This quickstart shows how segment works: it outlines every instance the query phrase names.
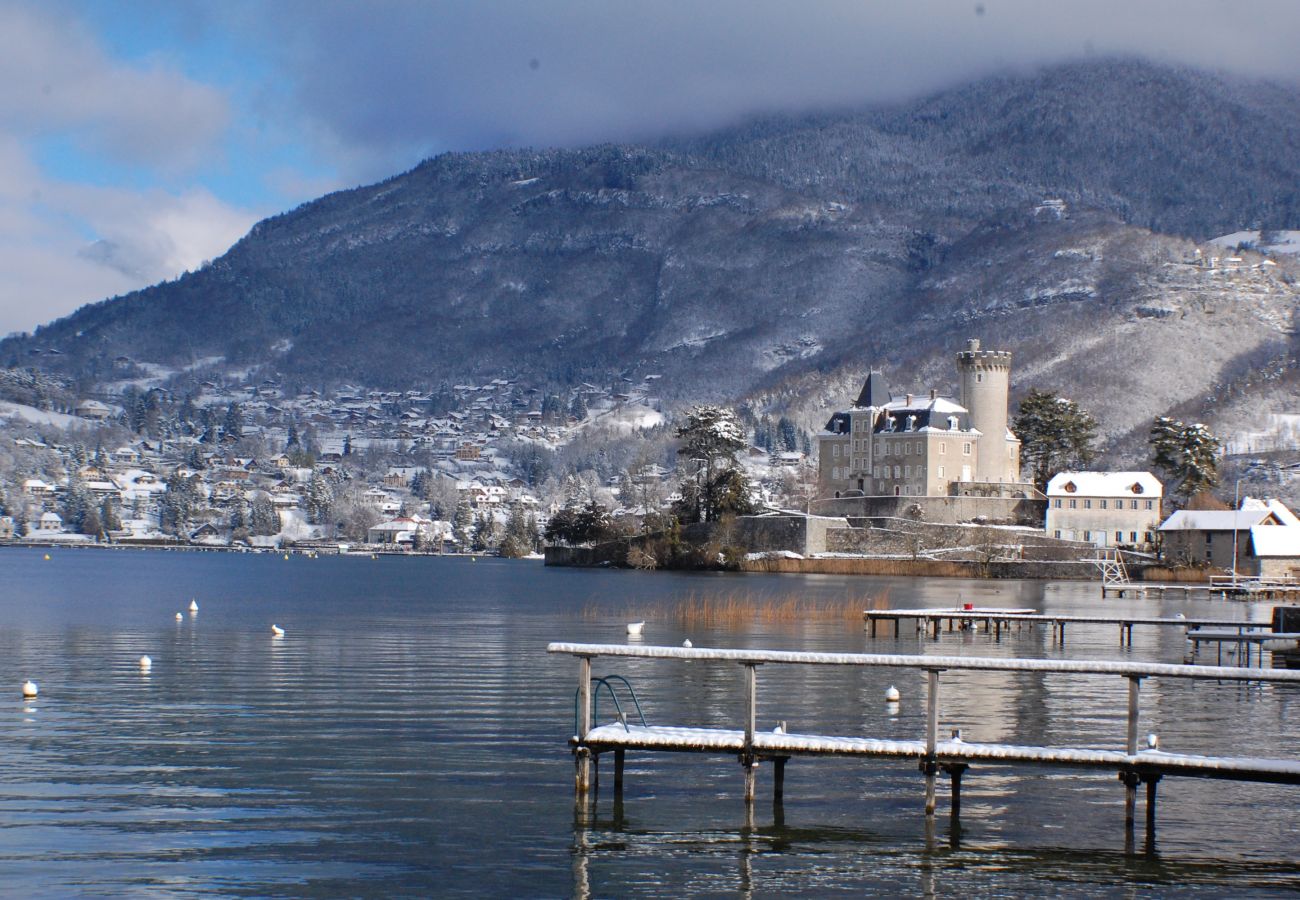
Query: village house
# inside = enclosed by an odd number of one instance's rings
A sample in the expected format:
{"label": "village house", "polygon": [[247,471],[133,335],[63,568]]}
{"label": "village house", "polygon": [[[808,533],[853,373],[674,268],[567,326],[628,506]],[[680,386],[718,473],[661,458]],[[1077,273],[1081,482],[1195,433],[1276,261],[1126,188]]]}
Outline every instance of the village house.
{"label": "village house", "polygon": [[1055,538],[1091,543],[1099,547],[1150,547],[1160,526],[1163,486],[1155,476],[1146,472],[1062,472],[1054,476],[1047,484],[1046,534]]}
{"label": "village house", "polygon": [[1202,565],[1228,572],[1269,579],[1289,579],[1300,575],[1300,519],[1279,500],[1244,498],[1238,510],[1179,510],[1160,526],[1165,558],[1173,564]]}
{"label": "village house", "polygon": [[930,391],[928,396],[891,395],[881,372],[872,370],[852,408],[834,414],[818,438],[819,492],[822,497],[869,496],[948,496],[967,493],[988,496],[1029,496],[1033,487],[1019,481],[1019,440],[1008,429],[1008,402],[1011,353],[980,349],[979,341],[971,340],[957,358],[961,402]]}
{"label": "village house", "polygon": [[423,541],[434,537],[434,521],[418,515],[397,517],[380,523],[367,530],[367,541],[374,544],[411,545],[418,540]]}

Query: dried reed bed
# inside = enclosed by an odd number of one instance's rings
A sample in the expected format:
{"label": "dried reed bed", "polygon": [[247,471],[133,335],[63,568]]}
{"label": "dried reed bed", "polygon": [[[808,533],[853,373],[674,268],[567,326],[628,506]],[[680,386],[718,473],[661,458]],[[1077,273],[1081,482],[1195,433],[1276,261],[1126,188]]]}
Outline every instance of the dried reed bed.
{"label": "dried reed bed", "polygon": [[[864,610],[888,607],[888,588],[876,595],[850,595],[840,598],[810,598],[793,593],[772,597],[745,592],[735,592],[724,594],[695,594],[650,605],[631,603],[623,608],[623,615],[629,622],[642,620],[674,623],[687,630],[726,629],[758,624],[775,626],[817,622],[841,622],[861,627]],[[584,618],[593,619],[610,615],[611,609],[590,604],[584,608]]]}

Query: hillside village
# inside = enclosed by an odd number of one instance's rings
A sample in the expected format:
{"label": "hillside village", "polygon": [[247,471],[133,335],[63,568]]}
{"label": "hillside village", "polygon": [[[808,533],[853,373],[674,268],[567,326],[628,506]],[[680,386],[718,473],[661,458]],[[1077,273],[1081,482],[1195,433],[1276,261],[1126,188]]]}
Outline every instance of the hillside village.
{"label": "hillside village", "polygon": [[[0,416],[9,447],[0,442],[0,540],[31,543],[85,543],[378,552],[538,554],[547,523],[561,509],[596,501],[626,537],[681,500],[684,485],[701,474],[677,454],[656,390],[660,377],[623,378],[552,394],[506,377],[424,391],[373,390],[344,385],[332,390],[296,389],[270,378],[254,383],[218,374],[211,360],[204,378],[119,359],[115,379],[83,397],[33,371],[4,371]],[[750,554],[904,556],[949,559],[995,554],[1082,559],[1101,546],[1157,555],[1167,540],[1183,564],[1220,564],[1221,552],[1203,556],[1184,533],[1195,519],[1166,519],[1162,482],[1149,472],[1060,472],[1041,492],[1020,472],[1020,440],[1010,429],[1011,354],[970,339],[956,357],[959,393],[952,397],[890,394],[882,372],[870,371],[854,404],[832,416],[820,434],[808,435],[788,421],[743,416],[744,448],[735,460],[758,519],[825,519],[827,527],[803,526],[799,540],[755,538]],[[1274,559],[1253,559],[1254,540],[1243,541],[1240,569],[1289,573],[1300,561],[1300,540],[1260,539]],[[990,537],[969,528],[1012,529]],[[579,447],[579,462],[559,459]]]}
{"label": "hillside village", "polygon": [[[494,549],[513,515],[527,521],[535,545],[547,455],[564,445],[575,431],[599,421],[606,427],[646,428],[662,422],[650,380],[609,390],[585,384],[561,400],[503,378],[480,384],[458,384],[438,393],[365,390],[347,386],[328,393],[312,390],[291,392],[276,381],[231,385],[205,380],[183,396],[142,379],[119,382],[96,396],[67,403],[67,413],[9,401],[0,404],[11,446],[0,479],[4,508],[0,536],[45,541],[105,540],[116,543],[192,543],[267,546],[340,541],[449,551]],[[92,526],[64,521],[70,506],[91,509]]]}

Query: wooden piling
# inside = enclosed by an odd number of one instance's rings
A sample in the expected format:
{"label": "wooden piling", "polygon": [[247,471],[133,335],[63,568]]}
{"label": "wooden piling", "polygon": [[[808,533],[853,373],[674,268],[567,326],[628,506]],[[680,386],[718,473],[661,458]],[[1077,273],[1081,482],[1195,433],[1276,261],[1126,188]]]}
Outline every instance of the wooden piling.
{"label": "wooden piling", "polygon": [[745,802],[754,803],[756,792],[756,775],[757,761],[754,754],[754,736],[756,728],[757,665],[752,663],[744,663],[745,675],[745,712],[744,741],[741,762],[745,770]]}
{"label": "wooden piling", "polygon": [[[591,676],[591,656],[579,656],[579,730],[578,739],[583,742],[592,725]],[[591,782],[591,754],[587,747],[580,744],[575,751],[575,786],[576,792],[580,797],[588,792]]]}
{"label": "wooden piling", "polygon": [[938,722],[938,701],[939,669],[928,669],[926,753],[925,764],[926,786],[926,816],[933,816],[936,808],[936,789],[935,780],[937,767],[935,763],[937,742]]}
{"label": "wooden piling", "polygon": [[614,790],[617,798],[622,795],[624,784],[625,754],[625,748],[618,748],[615,750],[614,763]]}
{"label": "wooden piling", "polygon": [[776,757],[773,761],[773,797],[774,803],[779,804],[783,801],[784,789],[785,767],[788,757]]}

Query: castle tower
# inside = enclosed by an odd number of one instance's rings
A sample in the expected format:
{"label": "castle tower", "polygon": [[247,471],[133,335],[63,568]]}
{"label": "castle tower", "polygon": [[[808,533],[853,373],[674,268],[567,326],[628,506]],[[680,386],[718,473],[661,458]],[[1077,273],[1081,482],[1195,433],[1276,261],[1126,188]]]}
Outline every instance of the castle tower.
{"label": "castle tower", "polygon": [[1009,381],[1012,354],[1008,351],[981,350],[979,339],[967,340],[967,348],[956,355],[960,386],[960,402],[969,412],[971,426],[981,432],[974,476],[976,481],[999,482],[1018,482],[1018,474],[1013,465],[1012,441],[1007,440],[1008,428]]}

